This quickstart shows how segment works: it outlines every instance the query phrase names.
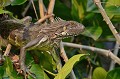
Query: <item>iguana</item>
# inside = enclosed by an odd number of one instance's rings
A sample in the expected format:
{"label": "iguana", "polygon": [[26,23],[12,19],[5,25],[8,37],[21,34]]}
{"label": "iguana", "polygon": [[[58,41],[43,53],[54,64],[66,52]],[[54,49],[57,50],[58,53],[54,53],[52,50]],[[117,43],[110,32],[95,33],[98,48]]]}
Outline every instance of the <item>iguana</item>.
{"label": "iguana", "polygon": [[26,55],[25,51],[28,50],[37,49],[43,51],[50,51],[52,48],[57,47],[58,47],[61,40],[67,37],[75,36],[81,34],[79,33],[83,32],[85,27],[82,24],[75,21],[67,21],[60,19],[53,21],[52,23],[39,25],[40,24],[32,24],[29,26],[22,27],[14,30],[10,32],[9,36],[8,37],[9,43],[10,43],[18,47],[20,47],[20,66],[22,71],[26,73],[27,70],[25,64],[25,55]]}

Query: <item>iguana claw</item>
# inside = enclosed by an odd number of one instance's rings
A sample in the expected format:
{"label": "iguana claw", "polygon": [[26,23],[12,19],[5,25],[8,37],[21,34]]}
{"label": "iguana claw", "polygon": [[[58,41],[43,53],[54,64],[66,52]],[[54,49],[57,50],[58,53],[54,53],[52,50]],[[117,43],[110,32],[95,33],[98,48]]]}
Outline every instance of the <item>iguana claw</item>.
{"label": "iguana claw", "polygon": [[25,65],[22,65],[20,69],[22,70],[20,71],[24,71],[23,72],[25,79],[27,79],[27,73],[29,75],[34,79],[36,79],[36,76],[32,73],[30,71]]}

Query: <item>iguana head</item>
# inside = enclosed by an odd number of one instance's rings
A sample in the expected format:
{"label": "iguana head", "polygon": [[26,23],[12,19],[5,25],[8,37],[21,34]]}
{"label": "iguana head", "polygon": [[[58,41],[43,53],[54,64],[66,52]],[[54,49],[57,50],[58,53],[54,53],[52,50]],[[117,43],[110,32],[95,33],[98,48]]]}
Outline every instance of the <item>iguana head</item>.
{"label": "iguana head", "polygon": [[85,27],[84,26],[84,25],[75,21],[66,21],[64,24],[63,29],[62,27],[62,32],[59,34],[55,33],[58,35],[60,36],[58,37],[64,37],[62,38],[67,37],[74,36],[78,35],[83,32]]}

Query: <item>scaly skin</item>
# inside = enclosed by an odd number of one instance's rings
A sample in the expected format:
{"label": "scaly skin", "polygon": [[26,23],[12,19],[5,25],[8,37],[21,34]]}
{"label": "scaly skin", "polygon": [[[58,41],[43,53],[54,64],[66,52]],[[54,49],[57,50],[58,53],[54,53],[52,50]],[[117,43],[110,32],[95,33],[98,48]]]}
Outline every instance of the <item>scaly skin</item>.
{"label": "scaly skin", "polygon": [[25,60],[25,54],[26,56],[25,51],[27,50],[38,49],[42,51],[51,51],[54,47],[58,47],[60,42],[63,38],[70,37],[76,35],[78,35],[84,31],[84,26],[81,24],[77,22],[73,21],[69,21],[59,20],[60,21],[56,21],[50,24],[36,25],[35,24],[28,27],[23,27],[12,31],[9,35],[8,39],[10,43],[19,47],[20,47],[20,64],[21,70],[22,70],[26,73],[27,69],[26,71]]}
{"label": "scaly skin", "polygon": [[25,17],[22,19],[17,19],[13,17],[11,17],[7,14],[2,15],[4,14],[0,14],[0,36],[1,34],[2,38],[7,39],[8,36],[11,31],[22,27],[29,26],[30,23],[32,19],[30,16]]}
{"label": "scaly skin", "polygon": [[[8,43],[8,42],[7,38],[9,34],[11,31],[22,27],[29,26],[30,23],[32,19],[30,16],[25,17],[22,19],[17,19],[12,16],[13,15],[5,14],[0,14],[0,55],[2,55],[2,51],[1,47],[6,47]],[[1,60],[3,58],[0,58],[0,62]]]}
{"label": "scaly skin", "polygon": [[55,22],[50,24],[36,25],[32,25],[28,27],[23,27],[19,29],[14,30],[10,33],[9,37],[9,41],[14,45],[21,47],[25,46],[25,45],[31,41],[36,39],[39,38],[41,40],[44,36],[45,38],[45,36],[49,38],[48,42],[49,40],[51,43],[49,44],[58,43],[57,41],[59,41],[64,38],[73,36],[78,35],[83,31],[84,31],[84,26],[81,24],[77,22],[73,21],[66,21],[62,20],[62,21]]}

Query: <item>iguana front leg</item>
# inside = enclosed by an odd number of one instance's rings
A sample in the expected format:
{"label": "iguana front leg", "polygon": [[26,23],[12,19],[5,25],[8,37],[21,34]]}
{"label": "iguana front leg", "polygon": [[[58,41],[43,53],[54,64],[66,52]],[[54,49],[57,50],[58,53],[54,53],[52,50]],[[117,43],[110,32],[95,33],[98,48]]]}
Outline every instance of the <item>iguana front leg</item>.
{"label": "iguana front leg", "polygon": [[[25,57],[26,55],[25,50],[31,47],[35,47],[39,45],[43,42],[44,42],[48,39],[45,35],[43,38],[39,37],[31,41],[27,44],[25,46],[21,47],[20,52],[20,63],[19,61],[21,70],[23,70],[25,77],[25,79],[26,79],[26,72],[30,75],[32,75],[28,73],[30,73],[28,69],[26,68],[25,63]],[[34,77],[33,75],[32,77]]]}

